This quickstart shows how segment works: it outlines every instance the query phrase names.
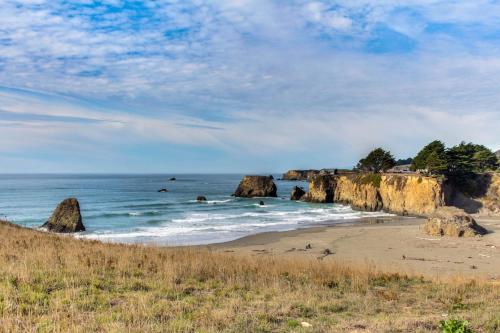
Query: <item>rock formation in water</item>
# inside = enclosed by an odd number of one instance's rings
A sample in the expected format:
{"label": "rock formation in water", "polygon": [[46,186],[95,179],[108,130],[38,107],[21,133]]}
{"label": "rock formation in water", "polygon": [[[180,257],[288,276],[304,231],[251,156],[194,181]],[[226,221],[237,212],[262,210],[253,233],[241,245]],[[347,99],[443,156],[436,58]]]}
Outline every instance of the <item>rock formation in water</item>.
{"label": "rock formation in water", "polygon": [[268,176],[245,176],[241,181],[239,185],[234,193],[234,196],[239,197],[277,197],[277,188],[275,184],[272,179]]}
{"label": "rock formation in water", "polygon": [[314,176],[319,174],[321,172],[318,170],[290,170],[283,174],[282,179],[282,180],[297,181],[309,180]]}
{"label": "rock formation in water", "polygon": [[82,217],[80,212],[79,201],[75,198],[69,198],[62,201],[57,207],[50,218],[43,226],[47,228],[50,231],[65,233],[76,232],[81,231],[85,231],[85,228],[82,222]]}
{"label": "rock formation in water", "polygon": [[296,186],[294,186],[294,188],[292,190],[290,200],[299,200],[304,196],[306,192],[300,187]]}
{"label": "rock formation in water", "polygon": [[309,191],[301,198],[305,201],[323,203],[333,203],[333,192],[336,187],[335,185],[337,176],[325,175],[319,175],[314,177],[310,180],[309,187]]}
{"label": "rock formation in water", "polygon": [[486,229],[476,223],[476,222],[471,216],[467,214],[461,209],[454,207],[440,207],[428,219],[423,228],[424,232],[430,235],[439,236],[466,237],[473,237],[477,235],[483,235],[487,233]]}
{"label": "rock formation in water", "polygon": [[303,199],[312,202],[338,202],[352,205],[354,208],[369,211],[384,210],[404,215],[428,215],[432,213],[439,207],[445,205],[445,192],[443,181],[437,178],[427,177],[416,175],[403,175],[361,173],[357,174],[315,176],[310,182],[309,190]]}
{"label": "rock formation in water", "polygon": [[196,200],[199,202],[206,202],[207,200],[205,196],[197,196]]}

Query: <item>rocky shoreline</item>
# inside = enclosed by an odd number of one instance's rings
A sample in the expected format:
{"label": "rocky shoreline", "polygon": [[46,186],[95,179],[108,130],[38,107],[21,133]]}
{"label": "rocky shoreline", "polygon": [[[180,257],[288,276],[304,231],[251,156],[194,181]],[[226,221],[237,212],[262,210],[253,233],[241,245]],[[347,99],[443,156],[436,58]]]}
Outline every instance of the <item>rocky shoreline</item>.
{"label": "rocky shoreline", "polygon": [[[476,196],[467,196],[441,177],[424,176],[416,173],[406,174],[363,172],[321,173],[310,175],[308,191],[298,186],[294,186],[290,194],[289,200],[328,204],[335,203],[350,205],[353,209],[363,211],[383,211],[403,216],[427,217],[428,221],[425,231],[429,234],[436,234],[463,237],[481,235],[487,233],[466,213],[477,213],[495,215],[500,211],[500,173],[487,173],[476,176],[475,190]],[[69,198],[60,203],[48,221],[43,225],[48,231],[67,233],[85,231],[77,198]],[[278,188],[272,176],[262,176],[255,175],[243,177],[233,194],[234,197],[252,198],[277,197]],[[206,202],[207,198],[200,194],[196,199],[197,202]],[[261,200],[259,205],[264,206],[265,202]],[[305,175],[311,170],[306,170]],[[448,207],[453,209],[443,210]]]}

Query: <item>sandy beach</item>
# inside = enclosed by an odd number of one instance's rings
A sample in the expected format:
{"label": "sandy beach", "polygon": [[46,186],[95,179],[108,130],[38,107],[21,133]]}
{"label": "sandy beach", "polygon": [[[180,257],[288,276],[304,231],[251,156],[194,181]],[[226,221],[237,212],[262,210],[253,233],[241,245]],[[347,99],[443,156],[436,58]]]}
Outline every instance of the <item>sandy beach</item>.
{"label": "sandy beach", "polygon": [[[280,232],[272,232],[257,234],[229,242],[209,246],[209,248],[219,251],[259,256],[303,257],[324,261],[335,261],[348,264],[361,265],[373,265],[382,271],[404,273],[423,276],[435,279],[455,277],[473,277],[494,280],[500,280],[500,218],[496,217],[475,216],[476,221],[490,231],[484,237],[458,238],[428,236],[422,232],[421,228],[426,219],[400,217],[365,219],[360,222],[324,227],[319,227]],[[327,248],[331,254],[324,254]],[[309,243],[311,248],[305,249]]]}

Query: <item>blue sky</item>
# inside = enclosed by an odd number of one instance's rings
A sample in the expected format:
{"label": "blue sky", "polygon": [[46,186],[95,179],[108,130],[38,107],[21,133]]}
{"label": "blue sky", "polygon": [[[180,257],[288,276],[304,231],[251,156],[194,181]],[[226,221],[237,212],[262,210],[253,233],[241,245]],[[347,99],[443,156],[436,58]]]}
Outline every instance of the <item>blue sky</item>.
{"label": "blue sky", "polygon": [[451,146],[463,140],[481,143],[495,150],[500,148],[500,3],[496,1],[391,1],[385,0],[299,1],[244,0],[184,1],[0,0],[0,172],[278,172],[294,168],[350,167],[372,148],[383,146],[402,158],[411,156],[432,139],[441,139]]}

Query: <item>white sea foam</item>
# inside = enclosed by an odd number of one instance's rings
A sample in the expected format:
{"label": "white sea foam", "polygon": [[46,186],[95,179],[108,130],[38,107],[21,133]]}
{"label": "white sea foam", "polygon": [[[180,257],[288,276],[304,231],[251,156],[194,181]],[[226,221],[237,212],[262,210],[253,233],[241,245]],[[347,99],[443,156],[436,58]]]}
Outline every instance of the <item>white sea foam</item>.
{"label": "white sea foam", "polygon": [[195,212],[187,213],[183,217],[167,220],[153,226],[147,226],[135,228],[129,231],[110,231],[95,233],[84,233],[77,236],[86,238],[113,241],[121,241],[128,242],[132,241],[159,242],[171,244],[201,244],[233,239],[254,233],[266,231],[289,230],[310,225],[310,226],[327,223],[339,223],[345,220],[358,219],[366,217],[379,217],[392,215],[382,212],[368,212],[354,211],[350,206],[334,205],[327,206],[306,206],[293,210],[277,210],[244,212],[239,214],[218,212]]}

